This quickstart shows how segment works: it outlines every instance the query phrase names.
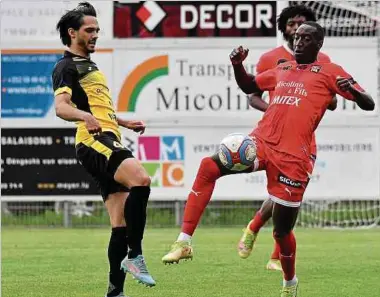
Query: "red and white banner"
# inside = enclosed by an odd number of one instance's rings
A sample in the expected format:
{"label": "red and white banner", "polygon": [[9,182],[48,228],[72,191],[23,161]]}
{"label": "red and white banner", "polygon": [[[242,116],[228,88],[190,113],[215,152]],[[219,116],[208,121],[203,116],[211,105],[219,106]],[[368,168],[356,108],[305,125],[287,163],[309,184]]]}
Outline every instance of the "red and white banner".
{"label": "red and white banner", "polygon": [[196,1],[192,2],[186,1],[150,1],[130,2],[114,1],[114,37],[119,38],[172,37],[249,37],[276,36],[276,1]]}

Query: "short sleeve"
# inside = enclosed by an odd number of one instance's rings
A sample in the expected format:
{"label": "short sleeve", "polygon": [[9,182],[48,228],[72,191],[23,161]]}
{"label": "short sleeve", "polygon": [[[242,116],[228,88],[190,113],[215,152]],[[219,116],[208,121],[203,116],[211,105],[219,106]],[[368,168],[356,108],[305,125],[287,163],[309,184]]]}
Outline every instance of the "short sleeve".
{"label": "short sleeve", "polygon": [[318,62],[329,63],[331,63],[331,60],[329,56],[325,54],[320,52],[318,56]]}
{"label": "short sleeve", "polygon": [[263,72],[255,76],[255,81],[257,85],[261,91],[271,91],[275,89],[277,78],[277,74],[278,68],[276,67]]}
{"label": "short sleeve", "polygon": [[54,94],[56,96],[63,93],[67,93],[71,95],[72,95],[73,85],[77,78],[77,72],[74,65],[64,60],[62,60],[55,65],[52,75],[52,78]]}
{"label": "short sleeve", "polygon": [[264,54],[263,56],[261,56],[256,66],[256,73],[259,74],[264,72],[269,69],[268,68]]}
{"label": "short sleeve", "polygon": [[344,92],[338,88],[336,81],[338,77],[346,78],[350,81],[354,88],[358,90],[359,91],[363,91],[363,88],[355,81],[353,77],[344,70],[341,66],[337,66],[331,74],[330,77],[330,87],[334,93],[338,94],[345,98],[346,99],[350,100],[354,100],[354,99],[353,95],[349,92]]}

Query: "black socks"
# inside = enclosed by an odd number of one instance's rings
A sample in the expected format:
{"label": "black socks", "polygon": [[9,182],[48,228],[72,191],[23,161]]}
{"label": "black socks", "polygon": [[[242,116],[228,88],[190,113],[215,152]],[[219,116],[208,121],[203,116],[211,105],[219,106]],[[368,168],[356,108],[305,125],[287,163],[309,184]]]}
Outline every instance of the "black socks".
{"label": "black socks", "polygon": [[127,226],[128,244],[129,248],[128,257],[130,258],[134,258],[142,254],[142,242],[146,221],[146,210],[149,197],[150,193],[150,186],[137,186],[131,188],[130,193],[126,202],[124,211],[125,219]]}

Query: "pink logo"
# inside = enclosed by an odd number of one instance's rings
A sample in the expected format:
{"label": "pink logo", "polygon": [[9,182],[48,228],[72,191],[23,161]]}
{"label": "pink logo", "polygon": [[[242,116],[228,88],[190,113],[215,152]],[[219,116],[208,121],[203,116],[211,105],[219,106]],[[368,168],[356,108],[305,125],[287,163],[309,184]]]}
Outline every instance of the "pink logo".
{"label": "pink logo", "polygon": [[147,137],[143,136],[138,138],[138,156],[139,160],[144,161],[155,161],[160,160],[160,137],[156,136],[152,137],[146,136]]}

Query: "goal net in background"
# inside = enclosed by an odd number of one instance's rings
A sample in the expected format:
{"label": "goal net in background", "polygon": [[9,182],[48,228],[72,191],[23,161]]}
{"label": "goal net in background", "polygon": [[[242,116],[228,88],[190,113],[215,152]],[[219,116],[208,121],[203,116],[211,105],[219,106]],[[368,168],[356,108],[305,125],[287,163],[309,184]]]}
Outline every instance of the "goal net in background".
{"label": "goal net in background", "polygon": [[289,1],[289,5],[302,4],[309,7],[315,11],[319,22],[325,29],[326,35],[328,37],[336,37],[340,36],[345,37],[371,37],[378,36],[378,23],[380,20],[380,1]]}
{"label": "goal net in background", "polygon": [[[363,38],[377,45],[377,60],[372,62],[377,64],[377,97],[379,98],[379,76],[380,38],[379,32],[380,10],[380,1],[289,1],[288,5],[302,4],[307,6],[314,10],[317,16],[318,22],[325,28],[326,38],[331,39],[335,38],[340,40],[350,38],[352,41],[352,48],[357,43],[363,42]],[[298,224],[302,226],[329,227],[371,227],[380,225],[380,202],[379,197],[375,197],[371,200],[347,200],[343,197],[340,199],[335,199],[319,201],[306,200],[303,205]],[[360,50],[352,59],[360,59]],[[335,172],[338,179],[339,177],[339,172]],[[374,160],[374,162],[380,162],[380,160]],[[365,187],[362,192],[366,192]]]}

